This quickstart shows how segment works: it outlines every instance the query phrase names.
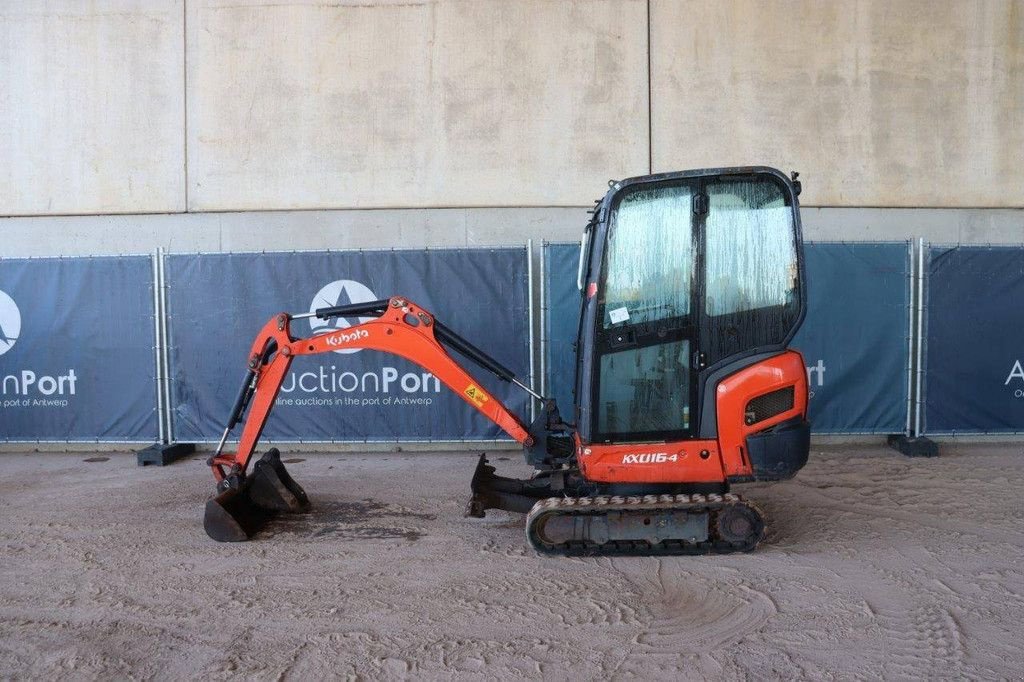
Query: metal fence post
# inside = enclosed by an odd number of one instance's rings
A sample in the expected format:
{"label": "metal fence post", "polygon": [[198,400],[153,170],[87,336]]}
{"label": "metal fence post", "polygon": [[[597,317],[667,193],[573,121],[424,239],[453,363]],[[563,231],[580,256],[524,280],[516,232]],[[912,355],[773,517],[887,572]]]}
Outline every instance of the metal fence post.
{"label": "metal fence post", "polygon": [[159,247],[151,255],[152,269],[153,318],[154,326],[154,354],[155,386],[157,403],[158,435],[158,443],[168,443],[165,427],[165,410],[163,384],[164,382],[163,365],[161,295],[160,291],[159,270],[160,252]]}
{"label": "metal fence post", "polygon": [[[533,250],[533,239],[527,239],[526,246],[528,290],[527,294],[529,335],[529,385],[531,390],[536,392],[535,377],[535,320]],[[536,400],[530,395],[529,402],[531,424],[536,418]]]}
{"label": "metal fence post", "polygon": [[549,397],[549,390],[547,377],[548,331],[547,323],[548,313],[547,288],[546,275],[548,267],[547,260],[547,242],[542,240],[540,254],[539,277],[540,318],[539,322],[540,372],[540,394]]}
{"label": "metal fence post", "polygon": [[904,435],[910,437],[912,433],[915,409],[914,398],[914,366],[915,318],[916,308],[914,294],[915,290],[914,281],[916,271],[915,260],[915,246],[913,240],[907,240],[907,262],[908,266],[907,277],[907,360],[906,364],[907,378],[907,394],[906,419]]}
{"label": "metal fence post", "polygon": [[166,426],[167,442],[173,443],[176,441],[171,403],[170,380],[169,327],[168,323],[167,290],[165,271],[166,250],[159,246],[158,251],[158,263],[161,309],[161,327],[164,377],[163,383]]}
{"label": "metal fence post", "polygon": [[923,238],[918,238],[917,271],[917,351],[916,402],[914,436],[918,437],[922,435],[922,430],[921,426],[923,409],[922,390],[924,369],[923,364],[924,355],[923,351],[924,341],[924,298],[925,276],[924,243]]}
{"label": "metal fence post", "polygon": [[163,466],[194,452],[196,448],[194,443],[177,443],[173,432],[169,380],[169,344],[166,284],[164,267],[166,252],[161,246],[153,252],[154,328],[156,341],[155,356],[157,375],[157,400],[158,406],[159,440],[156,444],[137,452],[137,461],[139,465],[153,464]]}

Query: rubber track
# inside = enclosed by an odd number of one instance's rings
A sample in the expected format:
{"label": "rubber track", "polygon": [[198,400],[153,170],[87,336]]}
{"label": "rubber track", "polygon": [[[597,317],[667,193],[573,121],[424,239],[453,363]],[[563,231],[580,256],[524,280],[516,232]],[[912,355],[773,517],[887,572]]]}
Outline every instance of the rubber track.
{"label": "rubber track", "polygon": [[[750,542],[739,544],[727,542],[718,537],[717,513],[729,506],[740,505],[751,510],[763,521],[763,514],[754,506],[737,495],[731,494],[655,495],[622,497],[612,496],[549,498],[537,502],[527,516],[526,525],[527,539],[533,548],[542,554],[572,556],[660,555],[689,555],[722,554],[752,551],[764,537],[763,528]],[[694,544],[685,539],[663,540],[654,546],[645,540],[617,540],[600,544],[587,541],[572,541],[556,545],[542,541],[538,533],[545,523],[556,515],[598,515],[614,511],[635,512],[639,514],[666,510],[709,514],[708,540]]]}

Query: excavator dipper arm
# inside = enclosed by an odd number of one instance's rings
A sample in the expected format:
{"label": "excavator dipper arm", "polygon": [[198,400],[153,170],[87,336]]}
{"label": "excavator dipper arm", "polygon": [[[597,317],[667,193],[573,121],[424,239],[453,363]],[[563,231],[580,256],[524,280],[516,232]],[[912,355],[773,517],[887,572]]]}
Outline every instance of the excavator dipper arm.
{"label": "excavator dipper arm", "polygon": [[[445,349],[452,348],[505,381],[514,383],[539,399],[544,400],[517,379],[511,371],[436,320],[431,313],[402,297],[393,297],[387,300],[321,309],[301,315],[278,314],[262,328],[251,347],[244,381],[215,454],[208,461],[215,477],[219,494],[208,502],[204,524],[209,535],[217,540],[245,540],[261,525],[267,515],[275,511],[305,511],[310,507],[304,491],[287,473],[275,448],[254,464],[252,474],[245,473],[294,357],[351,348],[372,349],[401,356],[425,369],[526,448],[535,444],[529,430],[500,400],[486,391]],[[295,338],[290,331],[290,320],[316,316],[324,320],[344,316],[375,317],[371,321],[307,338]],[[244,420],[238,448],[233,454],[222,451],[232,430]]]}
{"label": "excavator dipper arm", "polygon": [[[209,461],[218,482],[226,477],[225,469],[245,472],[292,361],[296,356],[320,354],[346,348],[372,349],[401,356],[430,372],[466,402],[496,424],[517,441],[526,446],[534,444],[528,428],[495,397],[491,395],[450,356],[442,342],[477,362],[503,380],[513,382],[540,398],[516,379],[513,373],[440,323],[427,311],[404,298],[394,297],[386,301],[324,309],[302,316],[277,315],[266,324],[257,336],[250,353],[247,373],[223,438],[222,445],[251,402],[251,409],[246,416],[237,452],[230,454],[218,453]],[[313,316],[325,319],[343,316],[365,315],[380,314],[376,319],[357,325],[308,338],[294,338],[290,332],[290,319]]]}

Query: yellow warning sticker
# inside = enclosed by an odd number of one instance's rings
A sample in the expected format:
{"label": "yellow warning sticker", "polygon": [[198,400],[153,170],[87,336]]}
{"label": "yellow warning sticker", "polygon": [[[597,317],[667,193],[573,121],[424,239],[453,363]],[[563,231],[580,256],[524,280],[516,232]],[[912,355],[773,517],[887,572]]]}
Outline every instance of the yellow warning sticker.
{"label": "yellow warning sticker", "polygon": [[480,407],[489,400],[489,396],[481,389],[474,384],[470,384],[464,391],[465,395],[469,397],[474,402],[476,406]]}

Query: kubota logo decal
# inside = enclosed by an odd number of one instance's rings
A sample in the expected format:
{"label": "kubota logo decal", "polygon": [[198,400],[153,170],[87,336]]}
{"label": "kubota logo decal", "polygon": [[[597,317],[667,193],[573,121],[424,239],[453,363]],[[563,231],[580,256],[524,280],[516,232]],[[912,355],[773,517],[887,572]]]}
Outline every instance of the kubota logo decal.
{"label": "kubota logo decal", "polygon": [[670,454],[663,452],[657,453],[647,453],[625,454],[622,460],[622,464],[645,464],[675,462],[679,459],[677,454]]}
{"label": "kubota logo decal", "polygon": [[349,333],[335,333],[327,337],[326,340],[327,345],[336,346],[341,345],[362,339],[368,338],[370,334],[366,329],[359,329]]}
{"label": "kubota logo decal", "polygon": [[21,314],[14,300],[4,291],[0,290],[0,355],[4,354],[12,348],[20,335],[21,327]]}
{"label": "kubota logo decal", "polygon": [[[365,285],[357,281],[342,279],[330,283],[321,288],[313,298],[309,311],[313,312],[322,308],[361,303],[365,303],[378,300],[376,294]],[[310,324],[314,334],[324,334],[351,327],[371,321],[374,317],[345,318],[341,317],[330,320],[323,320],[315,317],[310,319]],[[348,354],[360,352],[360,348],[341,348],[333,351],[340,354]],[[339,345],[328,340],[329,345]]]}

